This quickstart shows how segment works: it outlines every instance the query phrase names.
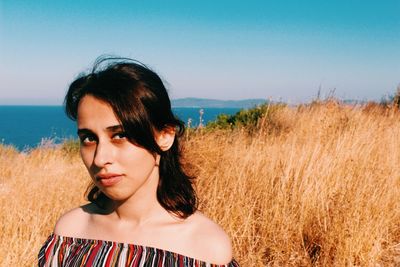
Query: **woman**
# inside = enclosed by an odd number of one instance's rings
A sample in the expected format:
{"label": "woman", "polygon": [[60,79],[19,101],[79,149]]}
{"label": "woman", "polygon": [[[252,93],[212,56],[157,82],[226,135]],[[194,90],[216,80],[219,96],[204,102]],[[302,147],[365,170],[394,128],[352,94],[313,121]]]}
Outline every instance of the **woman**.
{"label": "woman", "polygon": [[184,124],[173,116],[167,91],[158,75],[142,64],[128,59],[103,59],[96,63],[91,73],[80,77],[71,84],[65,98],[66,113],[72,119],[77,121],[81,157],[92,179],[92,184],[88,191],[87,197],[90,203],[67,212],[57,221],[54,231],[46,241],[39,253],[39,266],[239,266],[232,258],[231,241],[224,231],[216,224],[197,210],[196,195],[192,185],[192,179],[182,170],[178,141],[184,130]]}

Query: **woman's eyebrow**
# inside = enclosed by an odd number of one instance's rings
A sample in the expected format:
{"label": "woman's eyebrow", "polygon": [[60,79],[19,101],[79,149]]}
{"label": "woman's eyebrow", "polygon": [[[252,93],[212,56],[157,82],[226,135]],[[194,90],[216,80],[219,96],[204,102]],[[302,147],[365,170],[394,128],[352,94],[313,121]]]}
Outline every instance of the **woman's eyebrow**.
{"label": "woman's eyebrow", "polygon": [[77,130],[77,135],[88,134],[92,134],[93,132],[91,130],[84,128],[80,129]]}
{"label": "woman's eyebrow", "polygon": [[115,126],[110,126],[106,128],[107,131],[112,132],[122,131],[123,129],[122,125],[113,125]]}
{"label": "woman's eyebrow", "polygon": [[[111,133],[116,132],[124,130],[123,129],[122,125],[112,125],[114,126],[110,126],[105,129],[108,132],[113,132]],[[89,130],[91,129],[84,128],[80,128],[82,129],[78,129],[77,132],[78,135],[85,134],[93,134],[93,131]]]}

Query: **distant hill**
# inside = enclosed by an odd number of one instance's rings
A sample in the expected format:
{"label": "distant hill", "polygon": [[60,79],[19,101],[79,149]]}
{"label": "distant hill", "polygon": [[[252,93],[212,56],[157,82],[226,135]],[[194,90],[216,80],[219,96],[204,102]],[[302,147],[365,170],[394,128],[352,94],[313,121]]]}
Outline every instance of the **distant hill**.
{"label": "distant hill", "polygon": [[177,99],[172,100],[172,107],[176,107],[205,108],[250,108],[260,104],[266,103],[268,101],[265,99],[255,99],[233,100],[218,100],[214,99],[194,98],[183,98]]}

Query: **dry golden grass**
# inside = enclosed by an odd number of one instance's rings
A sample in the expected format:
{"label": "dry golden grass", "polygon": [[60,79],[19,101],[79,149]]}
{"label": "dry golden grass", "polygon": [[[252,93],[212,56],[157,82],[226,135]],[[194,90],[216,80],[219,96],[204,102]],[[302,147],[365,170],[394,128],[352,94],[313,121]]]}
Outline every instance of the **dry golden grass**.
{"label": "dry golden grass", "polygon": [[[371,105],[366,108],[340,105],[333,102],[293,108],[282,108],[250,134],[244,129],[229,131],[200,131],[190,135],[185,141],[184,158],[191,163],[190,172],[197,174],[197,189],[201,202],[200,209],[220,223],[232,238],[236,257],[242,266],[400,266],[400,113],[394,109],[384,109]],[[1,147],[0,152],[0,190],[1,208],[0,257],[2,266],[34,266],[39,248],[51,231],[57,218],[64,212],[84,202],[83,193],[88,180],[86,172],[77,155],[67,156],[59,149],[38,149],[26,154],[19,153],[11,148]]]}

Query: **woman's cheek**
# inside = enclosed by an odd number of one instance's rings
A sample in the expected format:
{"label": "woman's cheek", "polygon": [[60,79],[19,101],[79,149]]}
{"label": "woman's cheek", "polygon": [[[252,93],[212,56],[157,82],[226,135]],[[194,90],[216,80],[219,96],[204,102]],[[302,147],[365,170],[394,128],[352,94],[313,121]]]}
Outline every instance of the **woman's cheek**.
{"label": "woman's cheek", "polygon": [[91,170],[93,159],[94,153],[90,151],[89,152],[87,148],[81,148],[80,151],[81,158],[85,166],[91,175],[92,175]]}

